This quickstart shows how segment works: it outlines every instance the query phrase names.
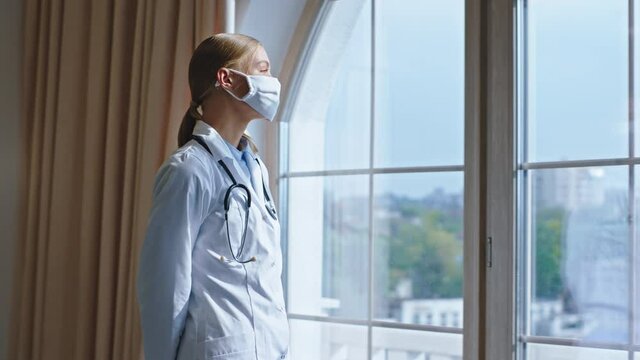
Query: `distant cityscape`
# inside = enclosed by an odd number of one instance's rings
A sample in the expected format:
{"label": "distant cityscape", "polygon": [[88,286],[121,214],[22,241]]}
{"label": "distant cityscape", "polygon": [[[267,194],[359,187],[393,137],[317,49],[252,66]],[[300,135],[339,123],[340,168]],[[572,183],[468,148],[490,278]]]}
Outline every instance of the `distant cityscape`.
{"label": "distant cityscape", "polygon": [[628,342],[629,324],[629,278],[631,269],[629,262],[629,225],[628,192],[625,187],[613,183],[618,174],[607,168],[569,168],[562,169],[534,171],[532,190],[534,198],[535,226],[531,226],[531,234],[536,250],[536,260],[532,265],[533,292],[535,296],[530,311],[531,333],[535,335],[569,338],[588,341],[623,343]]}
{"label": "distant cityscape", "polygon": [[[624,342],[628,340],[629,316],[628,276],[629,272],[627,190],[610,186],[604,169],[572,168],[532,171],[531,198],[532,224],[528,227],[532,243],[531,286],[528,314],[530,334],[602,342]],[[429,195],[419,199],[387,193],[374,198],[374,317],[378,320],[461,328],[463,323],[462,275],[463,207],[462,190],[451,193],[436,187]],[[325,220],[323,296],[324,314],[337,317],[367,318],[367,276],[362,270],[362,262],[367,262],[368,213],[361,211],[369,206],[367,198],[345,197],[335,200],[325,193]],[[379,351],[393,351],[427,356],[437,354],[439,359],[453,360],[462,358],[459,349],[445,349],[433,343],[415,342],[417,348],[409,349],[378,348]]]}
{"label": "distant cityscape", "polygon": [[[462,190],[451,194],[437,187],[427,196],[417,199],[388,193],[374,198],[374,289],[374,317],[379,320],[462,328],[463,320],[462,281],[463,200]],[[325,220],[323,270],[323,314],[337,317],[367,318],[367,276],[361,265],[367,261],[368,231],[368,214],[361,210],[368,208],[368,199],[360,197],[342,197],[336,200],[328,192],[325,196],[324,216]],[[449,360],[462,360],[460,336],[435,342],[421,339],[400,345],[396,342],[374,346],[374,358],[386,359],[393,355],[404,356],[409,353],[412,359],[419,359],[423,356],[434,356],[438,359]],[[328,335],[333,342],[332,349],[343,347],[345,339]],[[350,353],[351,358],[359,358],[354,353],[363,349],[351,348],[337,354]],[[339,356],[330,358],[343,359]]]}

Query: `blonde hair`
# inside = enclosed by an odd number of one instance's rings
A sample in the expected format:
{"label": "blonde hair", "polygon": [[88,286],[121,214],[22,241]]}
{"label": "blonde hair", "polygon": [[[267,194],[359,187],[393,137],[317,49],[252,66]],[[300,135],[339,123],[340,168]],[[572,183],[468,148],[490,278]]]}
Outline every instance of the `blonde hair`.
{"label": "blonde hair", "polygon": [[[245,72],[249,70],[249,63],[258,49],[262,45],[259,41],[252,37],[240,34],[218,33],[202,41],[195,50],[190,60],[188,72],[189,84],[191,95],[191,103],[183,118],[178,134],[178,147],[182,146],[190,140],[196,121],[202,118],[197,109],[213,87],[218,70],[223,67],[230,68]],[[246,139],[253,152],[258,152],[257,146],[249,134],[245,132],[242,137]]]}

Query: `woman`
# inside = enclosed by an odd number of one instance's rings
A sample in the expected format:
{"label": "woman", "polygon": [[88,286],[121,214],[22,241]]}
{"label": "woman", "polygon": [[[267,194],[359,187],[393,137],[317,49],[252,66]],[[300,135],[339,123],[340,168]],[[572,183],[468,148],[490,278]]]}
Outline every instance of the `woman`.
{"label": "woman", "polygon": [[280,84],[271,74],[267,54],[259,42],[251,37],[235,34],[217,34],[205,40],[196,49],[189,64],[189,82],[192,101],[179,130],[178,141],[179,148],[166,160],[157,172],[153,190],[153,203],[141,253],[137,282],[137,289],[142,325],[145,356],[147,360],[182,359],[252,359],[257,360],[288,359],[289,331],[281,282],[282,258],[280,247],[280,227],[268,184],[268,173],[251,139],[245,132],[251,119],[265,119],[272,121],[278,107]]}

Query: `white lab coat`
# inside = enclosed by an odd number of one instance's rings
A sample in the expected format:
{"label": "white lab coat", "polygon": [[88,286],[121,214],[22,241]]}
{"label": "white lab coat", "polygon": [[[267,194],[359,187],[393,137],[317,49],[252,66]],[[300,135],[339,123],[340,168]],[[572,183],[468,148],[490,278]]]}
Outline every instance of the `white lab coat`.
{"label": "white lab coat", "polygon": [[[146,360],[202,359],[225,360],[263,360],[288,359],[289,331],[281,280],[282,256],[280,245],[280,224],[266,209],[262,186],[254,188],[215,129],[199,119],[192,133],[203,138],[214,156],[193,140],[176,150],[163,164],[157,172],[153,190],[153,203],[141,252],[137,280],[137,292],[140,310]],[[232,182],[218,162],[219,158],[225,163],[237,181],[246,185],[251,192],[251,204],[245,245],[241,260],[256,256],[257,261],[241,264],[232,260],[226,233],[223,202],[224,194]],[[245,215],[246,199],[242,193],[234,191],[234,201],[229,213],[229,229],[233,247],[238,250]],[[266,167],[260,161],[258,170],[262,170],[268,188],[268,175]],[[252,176],[261,173],[252,167]]]}

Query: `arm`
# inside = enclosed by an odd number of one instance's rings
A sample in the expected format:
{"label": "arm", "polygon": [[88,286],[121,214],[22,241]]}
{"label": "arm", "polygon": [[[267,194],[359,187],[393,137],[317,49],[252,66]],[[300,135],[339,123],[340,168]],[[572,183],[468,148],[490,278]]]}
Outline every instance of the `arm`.
{"label": "arm", "polygon": [[189,167],[184,163],[169,163],[160,168],[156,176],[153,193],[153,201],[147,226],[147,230],[141,251],[137,279],[137,291],[143,335],[145,359],[150,360],[175,360],[180,337],[184,328],[191,287],[191,255],[200,226],[204,218],[204,190],[199,178],[195,175],[193,167]]}

